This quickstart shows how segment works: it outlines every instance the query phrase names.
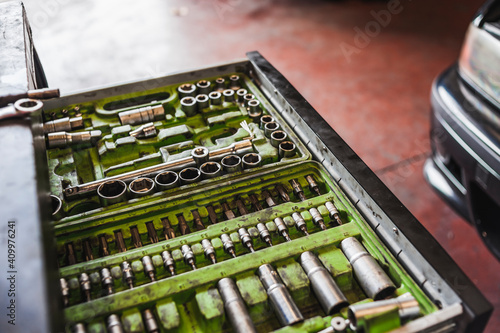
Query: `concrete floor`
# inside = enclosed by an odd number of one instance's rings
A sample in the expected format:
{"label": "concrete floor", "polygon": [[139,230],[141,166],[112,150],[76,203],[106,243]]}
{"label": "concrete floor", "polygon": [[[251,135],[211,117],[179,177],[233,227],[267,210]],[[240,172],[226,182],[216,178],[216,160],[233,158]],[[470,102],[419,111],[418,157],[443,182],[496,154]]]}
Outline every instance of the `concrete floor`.
{"label": "concrete floor", "polygon": [[[429,153],[429,93],[432,80],[439,72],[456,60],[467,24],[482,1],[460,1],[402,0],[395,13],[385,18],[384,26],[377,30],[372,12],[388,9],[386,2],[270,0],[247,1],[237,0],[146,1],[51,0],[42,2],[25,0],[36,44],[51,87],[59,87],[64,92],[150,77],[244,57],[246,51],[258,50],[289,80],[387,185],[434,236],[494,305],[496,309],[486,331],[495,332],[500,324],[500,265],[482,244],[474,229],[465,223],[431,191],[422,176],[423,161]],[[361,40],[355,29],[372,28],[371,37]]]}

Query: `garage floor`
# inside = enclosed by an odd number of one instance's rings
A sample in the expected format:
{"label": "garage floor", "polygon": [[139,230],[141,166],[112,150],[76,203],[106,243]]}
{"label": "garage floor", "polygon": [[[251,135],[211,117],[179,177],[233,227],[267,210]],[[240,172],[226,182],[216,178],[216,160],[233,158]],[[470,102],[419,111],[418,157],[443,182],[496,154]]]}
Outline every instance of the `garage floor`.
{"label": "garage floor", "polygon": [[[482,1],[460,1],[402,0],[389,16],[382,16],[381,23],[376,23],[372,11],[388,10],[385,1],[305,1],[293,0],[271,1],[214,0],[170,1],[152,0],[147,2],[116,0],[109,1],[25,0],[36,44],[51,87],[59,87],[64,92],[150,77],[244,57],[246,51],[258,50],[287,77],[298,90],[376,173],[442,245],[495,306],[496,310],[487,328],[488,333],[497,331],[500,324],[500,265],[482,244],[474,229],[465,223],[432,192],[422,177],[422,164],[429,153],[429,92],[433,78],[456,59],[466,27]],[[355,31],[370,29],[364,39]]]}

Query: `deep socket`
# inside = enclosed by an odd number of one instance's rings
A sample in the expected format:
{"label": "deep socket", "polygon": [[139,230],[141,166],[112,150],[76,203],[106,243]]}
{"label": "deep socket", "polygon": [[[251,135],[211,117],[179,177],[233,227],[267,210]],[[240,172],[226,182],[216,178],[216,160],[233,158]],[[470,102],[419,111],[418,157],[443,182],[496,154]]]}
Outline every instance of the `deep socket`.
{"label": "deep socket", "polygon": [[245,303],[234,281],[229,278],[223,278],[217,284],[219,292],[223,301],[226,314],[234,331],[238,333],[255,333],[257,332],[252,321],[245,305]]}

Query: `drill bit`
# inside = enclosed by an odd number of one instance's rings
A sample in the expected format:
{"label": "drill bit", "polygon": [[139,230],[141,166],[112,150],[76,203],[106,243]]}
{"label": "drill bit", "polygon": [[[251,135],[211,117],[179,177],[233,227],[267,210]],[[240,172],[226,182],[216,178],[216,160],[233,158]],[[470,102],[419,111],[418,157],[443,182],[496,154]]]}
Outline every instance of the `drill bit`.
{"label": "drill bit", "polygon": [[123,261],[121,265],[123,277],[123,281],[128,285],[130,289],[133,289],[133,281],[135,278],[134,274],[130,265],[127,261]]}
{"label": "drill bit", "polygon": [[324,203],[326,207],[329,212],[330,218],[332,220],[334,219],[337,223],[338,225],[342,225],[343,223],[343,222],[340,217],[340,214],[337,208],[333,202],[332,201],[328,201]]}
{"label": "drill bit", "polygon": [[109,254],[108,244],[106,238],[105,234],[101,235],[100,234],[98,238],[99,246],[99,254],[101,257],[108,256]]}
{"label": "drill bit", "polygon": [[313,221],[313,223],[319,226],[322,230],[326,230],[326,226],[324,222],[324,220],[318,209],[313,207],[309,209],[309,213],[311,214]]}
{"label": "drill bit", "polygon": [[319,197],[321,195],[319,187],[313,175],[309,175],[305,176],[306,181],[307,181],[312,192],[316,193]]}
{"label": "drill bit", "polygon": [[185,235],[190,233],[191,232],[189,227],[182,213],[177,215],[178,223],[178,227],[181,234],[181,235]]}
{"label": "drill bit", "polygon": [[103,268],[101,271],[101,281],[103,288],[105,288],[107,292],[107,295],[109,295],[113,293],[113,278],[112,278],[110,270],[107,268]]}
{"label": "drill bit", "polygon": [[130,227],[131,237],[132,243],[135,247],[136,248],[142,247],[143,246],[139,232],[137,226],[132,226],[134,227]]}
{"label": "drill bit", "polygon": [[236,217],[234,213],[230,208],[228,204],[225,202],[224,202],[221,204],[223,212],[227,220],[230,220],[235,218]]}
{"label": "drill bit", "polygon": [[289,235],[288,230],[283,219],[280,217],[278,217],[274,219],[274,222],[277,227],[279,233],[284,237],[286,241],[291,241],[291,239]]}
{"label": "drill bit", "polygon": [[87,261],[93,260],[92,248],[90,243],[90,239],[84,239],[82,243],[83,252],[84,256],[84,260]]}
{"label": "drill bit", "polygon": [[254,211],[259,211],[264,209],[258,200],[257,196],[254,194],[250,194],[249,197],[251,203],[254,209]]}
{"label": "drill bit", "polygon": [[195,258],[194,254],[191,249],[188,245],[184,244],[181,248],[181,251],[184,257],[185,263],[191,266],[193,270],[196,270],[197,268],[195,264]]}
{"label": "drill bit", "polygon": [[169,270],[170,273],[173,277],[175,274],[175,262],[173,258],[170,253],[171,252],[165,251],[164,250],[161,254],[163,261],[164,267]]}
{"label": "drill bit", "polygon": [[270,246],[273,246],[270,233],[266,226],[262,223],[258,223],[256,226],[259,232],[259,234],[262,240]]}
{"label": "drill bit", "polygon": [[300,213],[296,212],[295,211],[292,215],[292,217],[294,220],[296,224],[296,228],[307,236],[309,236],[309,234],[307,230],[307,226],[305,221]]}
{"label": "drill bit", "polygon": [[159,241],[158,236],[156,232],[155,226],[154,226],[153,222],[145,222],[146,226],[150,243],[158,243]]}
{"label": "drill bit", "polygon": [[155,281],[155,269],[152,261],[150,256],[145,256],[141,259],[144,269],[145,273],[148,275],[152,283],[153,282]]}
{"label": "drill bit", "polygon": [[217,216],[214,209],[211,205],[206,206],[206,207],[208,214],[209,220],[211,223],[212,224],[216,224],[218,221]]}
{"label": "drill bit", "polygon": [[205,227],[202,220],[200,215],[197,209],[193,210],[191,212],[193,216],[193,222],[194,226],[197,231],[205,229]]}
{"label": "drill bit", "polygon": [[63,303],[66,308],[69,304],[69,288],[66,279],[62,278],[60,280],[60,284],[61,292],[63,299]]}
{"label": "drill bit", "polygon": [[306,199],[302,188],[300,184],[297,179],[293,179],[288,182],[290,183],[295,194],[300,200],[301,201],[305,201]]}
{"label": "drill bit", "polygon": [[290,202],[290,198],[286,189],[282,184],[277,184],[275,188],[279,194],[283,202]]}
{"label": "drill bit", "polygon": [[91,300],[90,289],[91,291],[91,286],[89,277],[87,273],[82,273],[79,280],[81,289],[85,296],[85,299],[87,302]]}
{"label": "drill bit", "polygon": [[66,243],[65,246],[67,258],[68,265],[71,265],[76,264],[76,258],[74,248],[74,246],[72,242],[68,243]]}
{"label": "drill bit", "polygon": [[238,233],[243,245],[251,252],[254,253],[255,251],[253,247],[252,239],[251,238],[248,232],[245,228],[240,228],[238,231]]}
{"label": "drill bit", "polygon": [[166,240],[175,238],[175,232],[173,228],[172,228],[169,220],[168,217],[160,218],[163,225],[163,230],[165,237]]}
{"label": "drill bit", "polygon": [[126,250],[125,242],[121,230],[116,230],[115,232],[114,230],[115,238],[116,247],[119,253],[127,251]]}
{"label": "drill bit", "polygon": [[215,254],[215,250],[210,241],[211,240],[205,239],[203,239],[201,243],[203,247],[206,258],[210,259],[213,264],[216,264],[217,262]]}
{"label": "drill bit", "polygon": [[228,253],[234,258],[236,258],[235,247],[233,242],[231,241],[230,236],[224,233],[225,234],[221,234],[220,238],[221,238],[223,244],[224,250]]}
{"label": "drill bit", "polygon": [[266,203],[268,206],[269,207],[273,207],[277,205],[276,201],[273,198],[270,193],[266,190],[265,190],[261,192],[263,193],[262,194],[265,199]]}
{"label": "drill bit", "polygon": [[241,199],[237,199],[235,203],[241,216],[243,216],[249,213],[245,205]]}

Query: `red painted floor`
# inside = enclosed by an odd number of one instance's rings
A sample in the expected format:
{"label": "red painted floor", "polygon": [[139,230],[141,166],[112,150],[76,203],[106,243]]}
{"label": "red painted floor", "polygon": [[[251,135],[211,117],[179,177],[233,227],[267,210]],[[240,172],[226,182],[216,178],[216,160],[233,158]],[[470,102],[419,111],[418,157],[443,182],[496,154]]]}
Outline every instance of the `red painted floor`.
{"label": "red painted floor", "polygon": [[[37,47],[51,86],[60,88],[64,92],[100,85],[150,77],[243,57],[247,51],[258,50],[277,67],[387,185],[442,245],[489,299],[496,309],[487,327],[487,332],[496,332],[500,324],[500,265],[482,244],[474,229],[463,221],[434,194],[422,178],[423,159],[429,154],[429,93],[432,80],[442,70],[456,60],[467,24],[482,1],[459,1],[403,0],[390,16],[385,16],[384,26],[375,25],[372,11],[388,10],[386,2],[269,0],[248,1],[236,0],[183,1],[179,0],[142,2],[134,1],[51,1],[50,7],[34,0],[25,0]],[[372,37],[361,39],[354,30],[369,28]]]}

